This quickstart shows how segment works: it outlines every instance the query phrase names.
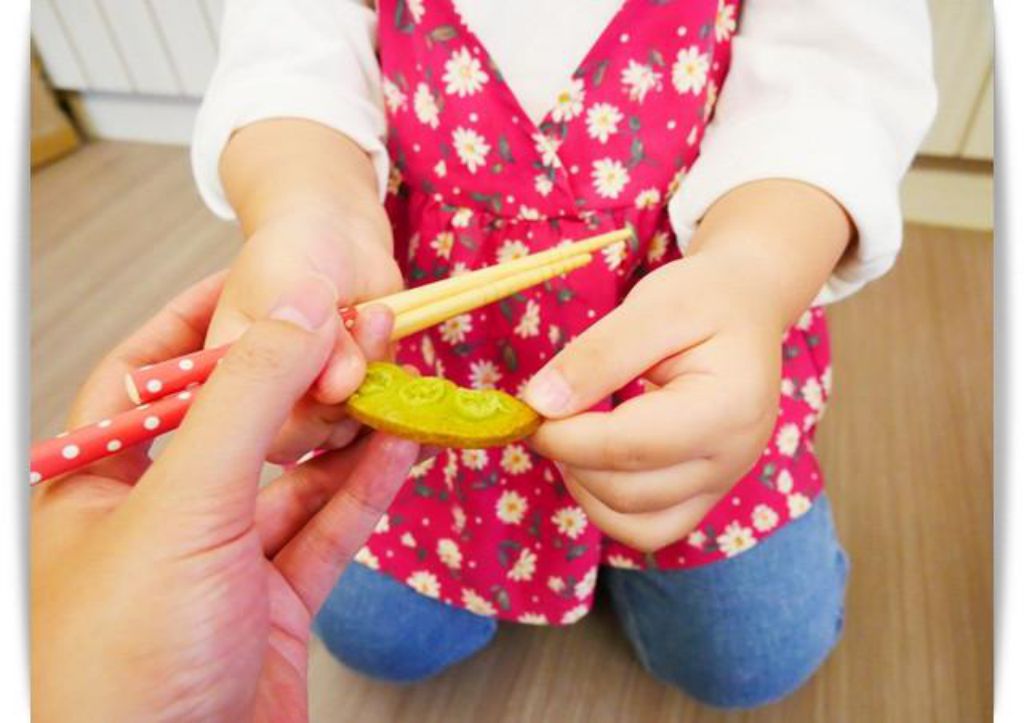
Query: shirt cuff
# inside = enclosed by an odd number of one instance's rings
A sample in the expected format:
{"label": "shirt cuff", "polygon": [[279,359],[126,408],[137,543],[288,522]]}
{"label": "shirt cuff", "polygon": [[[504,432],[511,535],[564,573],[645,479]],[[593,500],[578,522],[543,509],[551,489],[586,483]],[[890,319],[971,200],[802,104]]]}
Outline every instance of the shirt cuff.
{"label": "shirt cuff", "polygon": [[321,84],[291,77],[263,78],[247,83],[225,83],[210,90],[200,110],[194,131],[191,152],[193,173],[201,198],[214,213],[224,219],[233,219],[236,215],[227,200],[219,174],[220,157],[232,134],[237,130],[254,122],[277,118],[298,118],[317,122],[343,134],[363,149],[370,157],[376,173],[379,196],[383,200],[386,192],[389,169],[389,158],[383,141],[384,131],[380,109],[367,99],[343,93],[336,87],[326,88]]}
{"label": "shirt cuff", "polygon": [[684,254],[702,217],[719,198],[742,184],[765,179],[795,179],[820,188],[838,201],[851,217],[858,230],[856,245],[847,252],[815,299],[814,304],[832,303],[846,297],[888,271],[895,262],[902,240],[902,220],[899,202],[899,181],[904,171],[893,167],[890,142],[877,131],[877,120],[847,112],[795,112],[791,110],[755,116],[738,123],[708,127],[699,156],[669,203],[670,220]]}

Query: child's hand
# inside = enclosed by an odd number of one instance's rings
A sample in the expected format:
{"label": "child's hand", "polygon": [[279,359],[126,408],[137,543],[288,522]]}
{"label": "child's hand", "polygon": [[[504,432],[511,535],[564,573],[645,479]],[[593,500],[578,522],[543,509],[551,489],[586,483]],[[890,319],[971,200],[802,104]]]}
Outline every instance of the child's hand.
{"label": "child's hand", "polygon": [[[597,526],[612,537],[643,551],[656,550],[683,537],[757,460],[769,438],[777,413],[781,363],[781,336],[786,323],[757,279],[741,277],[733,265],[707,252],[667,265],[640,282],[622,305],[575,340],[531,381],[524,399],[550,419],[532,437],[535,450],[559,464],[567,488]],[[636,377],[643,377],[657,388],[604,413],[583,411]]]}
{"label": "child's hand", "polygon": [[[311,273],[319,275],[335,290],[339,306],[376,298],[400,289],[403,283],[398,268],[387,250],[391,248],[390,227],[382,208],[378,207],[374,212],[340,222],[334,216],[322,217],[306,212],[276,216],[263,222],[248,238],[228,277],[208,333],[207,346],[217,346],[237,339],[255,320],[264,317],[283,292]],[[340,405],[362,381],[366,360],[385,357],[391,325],[390,313],[383,307],[370,307],[350,332],[340,327],[331,357],[309,394],[299,402],[271,448],[270,461],[291,462],[313,448],[334,448],[346,445],[356,434],[360,426],[346,417]]]}

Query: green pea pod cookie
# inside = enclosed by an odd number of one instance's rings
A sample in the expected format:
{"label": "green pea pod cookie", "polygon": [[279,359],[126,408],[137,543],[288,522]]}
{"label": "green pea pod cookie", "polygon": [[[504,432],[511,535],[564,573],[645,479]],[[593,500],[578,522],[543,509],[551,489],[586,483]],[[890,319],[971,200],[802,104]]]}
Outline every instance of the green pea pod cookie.
{"label": "green pea pod cookie", "polygon": [[494,390],[474,390],[462,388],[443,378],[414,376],[395,364],[380,362],[370,362],[364,381],[346,403],[351,417],[372,428],[432,446],[463,448],[482,448],[504,445],[530,435],[540,425],[541,417],[529,406],[505,392]]}

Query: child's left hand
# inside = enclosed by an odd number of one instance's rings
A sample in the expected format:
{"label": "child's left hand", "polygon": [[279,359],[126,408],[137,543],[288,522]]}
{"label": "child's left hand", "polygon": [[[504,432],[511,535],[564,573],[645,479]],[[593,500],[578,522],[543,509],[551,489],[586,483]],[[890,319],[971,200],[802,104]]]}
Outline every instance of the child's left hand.
{"label": "child's left hand", "polygon": [[[549,419],[532,438],[533,449],[559,464],[567,488],[595,524],[612,537],[642,551],[653,551],[682,538],[756,461],[766,445],[777,416],[781,365],[781,336],[787,324],[784,312],[771,303],[770,283],[755,273],[742,274],[728,257],[708,251],[665,266],[639,282],[620,307],[579,336],[532,380],[524,398]],[[583,411],[638,376],[648,380],[655,388],[605,413]]]}

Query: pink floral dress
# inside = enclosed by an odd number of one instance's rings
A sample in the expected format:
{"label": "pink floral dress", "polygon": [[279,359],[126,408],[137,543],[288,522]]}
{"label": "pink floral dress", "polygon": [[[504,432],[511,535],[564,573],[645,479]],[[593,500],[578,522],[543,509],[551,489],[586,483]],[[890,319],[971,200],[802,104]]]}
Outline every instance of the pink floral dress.
{"label": "pink floral dress", "polygon": [[[399,360],[464,385],[516,392],[570,340],[615,307],[644,273],[679,257],[666,210],[667,201],[694,160],[728,66],[739,6],[735,0],[627,0],[587,55],[545,118],[536,125],[524,112],[488,54],[448,0],[381,0],[379,37],[392,164],[388,204],[407,284],[414,286],[631,224],[639,241],[611,246],[589,267],[418,334],[399,345]],[[783,341],[784,378],[779,417],[772,440],[758,465],[731,490],[688,537],[647,557],[602,535],[565,490],[554,466],[519,443],[492,450],[448,450],[417,467],[357,560],[409,584],[420,593],[480,614],[534,624],[568,624],[589,611],[599,566],[672,569],[700,566],[739,554],[806,511],[822,486],[811,442],[829,384],[827,332],[822,312],[808,311]],[[602,410],[643,390],[636,381],[599,406]]]}

